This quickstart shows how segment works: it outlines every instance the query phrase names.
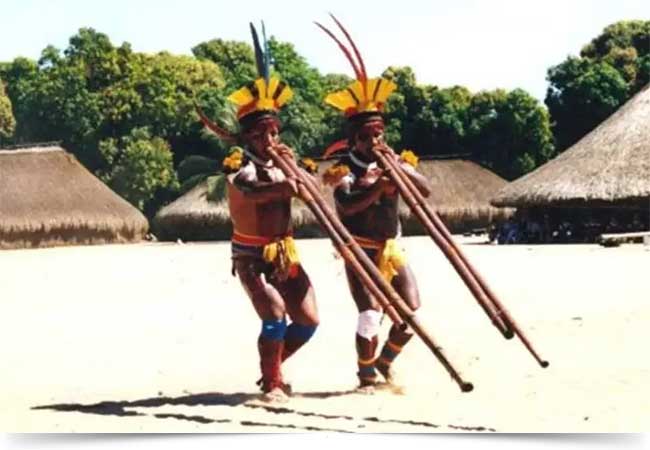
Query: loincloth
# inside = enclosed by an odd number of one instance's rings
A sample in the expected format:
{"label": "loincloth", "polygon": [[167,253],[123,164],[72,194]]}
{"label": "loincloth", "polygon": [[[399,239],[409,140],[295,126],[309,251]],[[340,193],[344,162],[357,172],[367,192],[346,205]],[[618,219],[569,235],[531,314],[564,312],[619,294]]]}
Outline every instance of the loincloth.
{"label": "loincloth", "polygon": [[231,240],[231,252],[233,263],[232,273],[235,274],[235,269],[234,264],[236,260],[246,258],[258,260],[266,266],[265,274],[271,275],[281,281],[290,278],[294,278],[298,275],[300,264],[294,239],[291,235],[283,236],[274,238],[268,237],[248,235],[234,231]]}
{"label": "loincloth", "polygon": [[362,249],[376,264],[383,277],[390,282],[398,274],[398,270],[406,265],[406,256],[398,245],[396,239],[389,239],[380,241],[358,236],[353,236],[354,239]]}

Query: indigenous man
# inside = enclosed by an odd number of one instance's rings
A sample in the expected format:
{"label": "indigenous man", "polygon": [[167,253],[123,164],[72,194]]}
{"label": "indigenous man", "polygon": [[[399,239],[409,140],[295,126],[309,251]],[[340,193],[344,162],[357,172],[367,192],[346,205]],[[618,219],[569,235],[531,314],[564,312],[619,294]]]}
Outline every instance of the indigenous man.
{"label": "indigenous man", "polygon": [[[348,50],[344,50],[358,79],[344,90],[329,94],[324,101],[344,112],[346,119],[347,139],[331,146],[325,155],[341,151],[338,163],[331,167],[324,175],[324,182],[334,185],[334,195],[338,214],[357,242],[377,265],[380,271],[413,311],[420,307],[419,293],[414,276],[395,240],[400,234],[400,224],[398,214],[398,194],[396,186],[383,168],[379,167],[375,151],[380,151],[397,161],[425,197],[430,193],[426,179],[416,171],[417,159],[411,151],[404,151],[400,158],[385,143],[384,137],[383,105],[397,85],[386,79],[367,79],[363,62],[348,34],[338,22],[339,26],[350,41],[359,60],[357,66]],[[378,334],[383,313],[381,306],[360,281],[350,267],[346,266],[346,273],[351,293],[359,312],[356,340],[358,363],[359,391],[372,394],[377,383],[377,371],[381,374],[388,384],[395,384],[394,372],[390,367],[404,346],[414,335],[406,323],[394,323],[387,340],[377,357]],[[330,31],[319,25],[344,48]]]}
{"label": "indigenous man", "polygon": [[[297,192],[295,180],[287,177],[272,161],[270,151],[292,154],[290,149],[280,141],[278,111],[292,96],[291,88],[273,76],[269,76],[270,52],[261,50],[255,29],[251,23],[260,78],[230,95],[229,100],[237,105],[240,130],[237,141],[243,145],[243,152],[235,152],[224,160],[224,167],[231,172],[227,177],[229,208],[233,225],[232,246],[233,274],[237,274],[263,324],[258,340],[262,377],[260,381],[264,401],[285,402],[291,389],[282,379],[281,363],[292,355],[312,337],[319,322],[314,293],[309,279],[299,262],[292,236],[291,217],[291,201]],[[236,138],[210,121],[200,113],[205,124],[223,138],[232,140]],[[292,320],[287,326],[286,315]]]}

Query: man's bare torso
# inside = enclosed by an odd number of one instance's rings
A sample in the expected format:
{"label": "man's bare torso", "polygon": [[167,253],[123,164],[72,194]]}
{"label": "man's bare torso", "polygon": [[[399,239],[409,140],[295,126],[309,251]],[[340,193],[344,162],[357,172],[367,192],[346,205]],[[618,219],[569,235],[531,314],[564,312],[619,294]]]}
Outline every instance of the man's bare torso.
{"label": "man's bare torso", "polygon": [[[244,187],[234,180],[239,173],[229,175],[227,187],[230,213],[234,230],[247,235],[270,237],[278,237],[287,235],[291,230],[291,199],[278,200],[261,202],[248,199],[243,191]],[[248,177],[261,181],[279,181],[285,177],[276,167],[266,168],[251,163],[241,169],[248,171]]]}
{"label": "man's bare torso", "polygon": [[[399,233],[400,229],[399,214],[398,216],[399,195],[396,193],[391,195],[384,194],[368,207],[356,213],[349,215],[340,215],[343,223],[350,232],[355,235],[375,240],[382,241],[396,237]],[[354,180],[351,184],[350,189],[351,192],[358,192],[369,191],[372,187],[372,177],[368,183],[368,170],[355,164],[350,159],[344,161],[350,167]]]}

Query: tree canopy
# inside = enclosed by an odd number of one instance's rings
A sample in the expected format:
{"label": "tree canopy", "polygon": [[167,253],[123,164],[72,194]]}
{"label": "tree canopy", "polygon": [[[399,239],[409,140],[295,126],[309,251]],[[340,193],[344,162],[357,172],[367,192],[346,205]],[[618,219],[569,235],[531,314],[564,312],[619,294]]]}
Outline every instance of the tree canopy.
{"label": "tree canopy", "polygon": [[[0,65],[0,144],[42,141],[58,141],[126,199],[151,216],[163,203],[172,200],[208,171],[218,170],[219,162],[230,149],[205,131],[194,110],[194,101],[214,120],[236,123],[227,96],[256,77],[253,49],[249,43],[214,39],[194,45],[191,55],[135,53],[129,43],[113,44],[108,36],[91,28],[81,28],[62,51],[47,45],[36,62],[22,57]],[[467,155],[508,179],[515,179],[545,162],[555,154],[555,145],[563,150],[597,125],[650,80],[650,21],[627,21],[610,25],[582,49],[579,56],[572,56],[547,71],[550,84],[544,105],[521,89],[472,92],[464,86],[441,87],[419,83],[412,68],[389,66],[381,75],[394,80],[399,87],[386,104],[387,141],[398,151],[407,148],[425,156]],[[301,155],[318,156],[333,141],[344,138],[342,114],[322,101],[327,93],[344,88],[352,80],[344,74],[320,74],[290,43],[269,39],[276,74],[290,85],[295,95],[282,111],[283,139]]]}
{"label": "tree canopy", "polygon": [[3,137],[7,138],[14,134],[13,133],[15,128],[15,120],[13,114],[11,101],[5,92],[4,83],[0,77],[0,143]]}
{"label": "tree canopy", "polygon": [[436,156],[451,155],[468,155],[506,179],[515,179],[546,161],[554,155],[553,136],[551,132],[548,112],[536,99],[521,89],[508,92],[504,90],[483,91],[472,94],[466,87],[458,86],[441,89],[437,87],[417,84],[413,71],[407,67],[401,68],[391,67],[384,72],[384,76],[393,80],[399,85],[399,90],[388,102],[388,139],[396,147],[416,149],[419,154]]}
{"label": "tree canopy", "polygon": [[650,21],[637,21],[617,22],[605,28],[603,32],[582,48],[579,57],[570,56],[564,61],[548,70],[547,78],[550,83],[545,101],[551,115],[556,142],[558,149],[563,150],[569,147],[594,128],[646,85],[650,79]]}

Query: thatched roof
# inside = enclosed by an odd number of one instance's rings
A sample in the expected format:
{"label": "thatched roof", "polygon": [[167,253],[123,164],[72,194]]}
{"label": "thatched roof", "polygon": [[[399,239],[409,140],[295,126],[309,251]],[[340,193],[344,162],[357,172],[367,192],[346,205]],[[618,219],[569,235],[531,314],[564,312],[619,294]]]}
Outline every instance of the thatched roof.
{"label": "thatched roof", "polygon": [[[446,160],[421,160],[418,169],[429,181],[433,192],[427,200],[428,205],[439,214],[443,222],[453,231],[464,231],[472,229],[485,227],[495,221],[503,219],[513,214],[513,210],[493,207],[489,202],[496,192],[506,185],[507,181],[485,168],[471,161],[462,159],[450,159]],[[400,209],[406,232],[417,232],[420,228],[405,202],[401,202]]]}
{"label": "thatched roof", "polygon": [[80,164],[75,157],[59,147],[33,147],[14,150],[0,150],[0,248],[23,248],[78,244],[92,244],[140,241],[148,231],[148,221],[138,210],[116,194]]}
{"label": "thatched roof", "polygon": [[174,240],[178,238],[189,241],[196,240],[229,239],[232,232],[232,226],[230,221],[228,205],[226,199],[216,202],[208,201],[208,188],[207,181],[203,181],[173,202],[164,207],[157,213],[152,222],[153,233],[161,240]]}
{"label": "thatched roof", "polygon": [[[470,161],[458,160],[445,161],[421,161],[419,168],[432,182],[433,191],[428,203],[441,214],[443,221],[454,230],[485,227],[494,220],[507,217],[512,214],[512,210],[492,207],[488,200],[507,182],[495,174]],[[186,240],[198,240],[229,239],[232,231],[227,201],[223,199],[217,202],[208,201],[208,182],[203,182],[172,203],[161,209],[155,217],[153,225],[158,238],[164,240],[173,240],[179,238]],[[292,209],[293,227],[297,236],[322,236],[320,229],[309,209],[300,201],[295,198]],[[402,203],[399,210],[405,225],[405,231],[409,233],[422,232],[415,218],[411,218],[409,208]],[[335,208],[331,188],[321,184],[322,193],[330,206]],[[320,175],[333,163],[327,161],[319,164]]]}
{"label": "thatched roof", "polygon": [[648,85],[605,121],[570,148],[549,162],[530,173],[511,183],[494,196],[492,204],[499,206],[533,206],[585,204],[602,204],[618,202],[632,202],[650,198],[650,85]]}
{"label": "thatched roof", "polygon": [[[216,201],[208,199],[208,180],[200,183],[173,202],[162,208],[156,215],[153,221],[153,229],[159,240],[173,240],[180,239],[188,241],[205,240],[225,240],[230,239],[232,232],[228,202],[226,197]],[[315,229],[318,228],[312,215],[306,206],[299,199],[294,199],[292,206],[292,222],[297,234],[309,235],[317,234]]]}

